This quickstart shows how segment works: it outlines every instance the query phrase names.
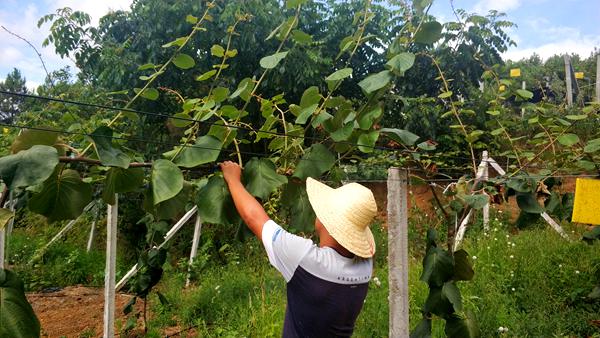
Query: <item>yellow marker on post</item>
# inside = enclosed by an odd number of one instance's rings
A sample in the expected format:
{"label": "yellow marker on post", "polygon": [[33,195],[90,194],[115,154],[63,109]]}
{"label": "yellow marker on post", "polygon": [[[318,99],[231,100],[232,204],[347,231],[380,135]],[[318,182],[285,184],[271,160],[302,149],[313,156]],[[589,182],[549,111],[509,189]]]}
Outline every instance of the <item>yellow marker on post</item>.
{"label": "yellow marker on post", "polygon": [[521,75],[521,73],[520,68],[513,68],[515,69],[510,69],[510,77],[520,77]]}
{"label": "yellow marker on post", "polygon": [[500,85],[499,87],[499,91],[502,92],[506,90],[506,86],[504,85]]}
{"label": "yellow marker on post", "polygon": [[578,79],[584,79],[584,72],[575,72],[574,75],[575,73],[575,78]]}
{"label": "yellow marker on post", "polygon": [[600,180],[594,179],[583,179],[577,178],[576,183],[575,198],[572,217],[572,222],[600,225],[600,205]]}
{"label": "yellow marker on post", "polygon": [[4,134],[8,134],[9,133],[9,129],[7,128],[3,128],[3,132]]}

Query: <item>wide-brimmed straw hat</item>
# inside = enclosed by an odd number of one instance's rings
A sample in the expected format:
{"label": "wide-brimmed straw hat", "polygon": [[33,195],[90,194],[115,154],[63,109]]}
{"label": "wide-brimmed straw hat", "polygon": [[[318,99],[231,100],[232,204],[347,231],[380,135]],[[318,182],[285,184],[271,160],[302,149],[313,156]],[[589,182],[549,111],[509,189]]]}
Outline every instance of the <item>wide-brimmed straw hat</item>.
{"label": "wide-brimmed straw hat", "polygon": [[377,213],[377,208],[374,196],[370,189],[357,183],[347,184],[335,189],[309,177],[306,183],[308,198],[317,217],[332,237],[342,246],[357,256],[365,258],[372,257],[376,250],[373,235],[369,227]]}

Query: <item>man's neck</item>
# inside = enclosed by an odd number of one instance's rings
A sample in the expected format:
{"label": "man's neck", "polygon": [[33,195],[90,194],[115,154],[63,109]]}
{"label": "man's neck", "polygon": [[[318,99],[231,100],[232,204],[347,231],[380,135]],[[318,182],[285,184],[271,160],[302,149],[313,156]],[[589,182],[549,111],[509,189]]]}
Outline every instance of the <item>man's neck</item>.
{"label": "man's neck", "polygon": [[331,238],[331,240],[325,240],[321,239],[319,245],[321,247],[329,247],[333,249],[339,254],[342,256],[349,258],[353,258],[355,255],[346,249],[342,246],[336,241]]}

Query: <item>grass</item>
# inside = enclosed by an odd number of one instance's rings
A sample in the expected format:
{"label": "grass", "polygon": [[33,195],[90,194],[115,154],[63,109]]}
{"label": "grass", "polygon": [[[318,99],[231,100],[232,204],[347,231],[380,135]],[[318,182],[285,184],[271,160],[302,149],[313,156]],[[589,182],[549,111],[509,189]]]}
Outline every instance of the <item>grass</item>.
{"label": "grass", "polygon": [[[463,248],[468,251],[474,264],[475,276],[471,282],[459,282],[465,308],[474,312],[482,331],[482,337],[600,337],[599,328],[592,325],[591,320],[600,320],[600,304],[587,301],[585,297],[599,281],[600,261],[600,242],[590,246],[579,240],[582,230],[567,224],[566,229],[575,241],[567,242],[550,229],[542,227],[517,232],[501,220],[492,220],[490,232],[484,233],[477,225],[467,233]],[[151,312],[148,337],[161,337],[164,328],[172,328],[203,337],[277,337],[281,335],[286,302],[285,283],[277,271],[270,266],[261,245],[254,239],[242,243],[236,241],[211,243],[216,231],[207,226],[203,236],[203,243],[193,275],[197,277],[190,288],[184,288],[187,269],[179,246],[173,248],[165,268],[165,274],[157,289],[168,300],[168,304],[161,303],[154,291],[149,298]],[[104,268],[103,251],[85,252],[83,239],[75,239],[56,244],[45,256],[45,263],[35,268],[24,266],[17,270],[30,289],[76,283],[100,285]],[[373,227],[378,247],[374,275],[380,282],[380,286],[372,281],[363,309],[357,321],[355,337],[385,337],[388,331],[388,295],[386,253],[386,230],[376,223]],[[423,235],[427,222],[422,219],[410,219],[409,299],[411,328],[422,318],[420,311],[429,290],[419,279],[422,268]],[[42,244],[55,230],[33,237],[29,230],[18,229],[11,240],[11,253],[26,256],[32,251],[30,246]],[[444,321],[436,318],[433,325],[433,337],[443,337]],[[498,333],[498,327],[509,328],[507,333]],[[121,263],[121,271],[128,265]]]}

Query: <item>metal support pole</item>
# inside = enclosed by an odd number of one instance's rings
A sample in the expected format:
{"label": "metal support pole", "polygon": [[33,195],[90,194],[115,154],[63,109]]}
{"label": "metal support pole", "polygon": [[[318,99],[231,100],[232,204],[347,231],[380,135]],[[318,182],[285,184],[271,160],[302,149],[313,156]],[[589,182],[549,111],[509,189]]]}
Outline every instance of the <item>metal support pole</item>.
{"label": "metal support pole", "polygon": [[95,232],[96,224],[99,214],[99,210],[96,210],[93,221],[92,220],[90,232],[87,244],[86,251],[89,253],[93,244],[93,241],[95,236]]}
{"label": "metal support pole", "polygon": [[408,291],[408,207],[407,209],[408,175],[407,170],[398,168],[389,168],[388,172],[387,191],[388,189],[387,204],[388,232],[388,257],[389,273],[388,277],[389,285],[389,337],[409,337],[409,314]]}
{"label": "metal support pole", "polygon": [[571,65],[570,58],[568,55],[564,55],[565,71],[566,88],[566,92],[567,106],[570,107],[573,105],[573,95],[572,86],[571,69]]}
{"label": "metal support pole", "polygon": [[115,193],[115,203],[112,205],[108,205],[107,212],[107,236],[106,257],[105,278],[104,301],[104,338],[113,338],[114,336],[115,299],[115,283],[116,261],[117,237],[118,205],[118,197]]}
{"label": "metal support pole", "polygon": [[[487,151],[483,151],[482,158],[482,164],[484,164],[484,167],[482,179],[484,182],[488,181],[489,177],[489,158],[488,153]],[[483,214],[483,225],[484,231],[488,231],[489,229],[489,215],[490,205],[489,201],[488,201],[483,208],[482,212]]]}
{"label": "metal support pole", "polygon": [[[525,90],[526,88],[526,81],[522,81],[522,89]],[[525,109],[523,108],[521,108],[521,117],[524,117],[525,113]]]}
{"label": "metal support pole", "polygon": [[198,213],[196,216],[195,227],[190,255],[188,270],[188,274],[186,280],[186,287],[188,287],[190,283],[190,270],[194,260],[197,255],[197,252],[200,240],[202,221]]}

